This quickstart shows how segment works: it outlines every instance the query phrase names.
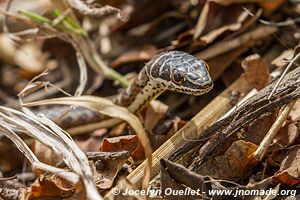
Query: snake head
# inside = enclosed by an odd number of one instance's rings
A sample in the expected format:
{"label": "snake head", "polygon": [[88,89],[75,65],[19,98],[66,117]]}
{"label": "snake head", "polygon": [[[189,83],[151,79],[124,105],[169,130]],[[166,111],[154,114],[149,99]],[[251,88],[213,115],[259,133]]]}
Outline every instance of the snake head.
{"label": "snake head", "polygon": [[159,86],[164,87],[169,90],[197,96],[204,94],[211,90],[213,86],[213,82],[209,74],[208,70],[208,66],[206,62],[191,55],[187,53],[179,51],[171,51],[169,52],[162,53],[152,59],[146,66],[146,70],[149,78]]}

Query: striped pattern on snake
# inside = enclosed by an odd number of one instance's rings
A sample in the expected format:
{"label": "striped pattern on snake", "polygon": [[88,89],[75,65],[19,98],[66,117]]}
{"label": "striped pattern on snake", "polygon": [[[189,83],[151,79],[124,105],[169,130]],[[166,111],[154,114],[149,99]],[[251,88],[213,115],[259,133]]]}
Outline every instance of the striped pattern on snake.
{"label": "striped pattern on snake", "polygon": [[[151,59],[142,69],[135,80],[130,84],[128,88],[120,93],[113,101],[118,105],[123,106],[128,108],[131,113],[136,113],[148,105],[150,101],[158,97],[163,91],[168,90],[198,96],[206,93],[211,90],[213,86],[213,82],[208,72],[208,65],[203,61],[187,53],[179,51],[171,51],[169,52],[165,52],[158,55]],[[93,111],[80,107],[68,111],[67,115],[58,120],[62,113],[66,112],[66,109],[62,109],[62,107],[56,107],[49,110],[42,111],[46,116],[55,121],[62,127],[65,128],[96,122],[106,118],[102,115]]]}

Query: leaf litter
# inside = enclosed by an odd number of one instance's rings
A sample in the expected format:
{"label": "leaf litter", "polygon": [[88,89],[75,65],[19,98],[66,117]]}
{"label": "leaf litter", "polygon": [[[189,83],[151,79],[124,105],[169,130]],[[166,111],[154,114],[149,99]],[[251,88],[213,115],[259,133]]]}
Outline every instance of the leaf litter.
{"label": "leaf litter", "polygon": [[[111,195],[110,188],[133,189],[147,188],[150,180],[150,186],[165,192],[168,187],[174,190],[199,189],[206,194],[180,196],[163,194],[154,198],[183,199],[212,198],[208,194],[210,189],[237,191],[241,190],[270,189],[278,191],[288,190],[293,191],[299,187],[299,104],[297,87],[283,78],[274,85],[284,70],[291,71],[297,67],[299,35],[298,24],[299,7],[295,2],[247,0],[168,1],[160,2],[146,0],[130,2],[123,1],[80,1],[76,0],[56,1],[28,1],[26,7],[23,1],[13,0],[8,7],[5,1],[0,1],[3,29],[0,35],[0,100],[3,105],[0,109],[1,132],[12,141],[0,141],[1,151],[0,174],[8,177],[13,174],[18,174],[18,179],[0,180],[0,197],[18,199],[52,198],[89,199],[124,199],[128,197]],[[215,82],[214,92],[199,98],[166,93],[137,115],[132,114],[125,108],[114,105],[110,99],[129,84],[130,75],[135,76],[144,64],[155,55],[166,50],[183,50],[205,60],[211,67],[210,72]],[[233,89],[225,107],[235,107],[219,121],[210,126],[192,127],[192,118],[203,108],[216,97],[235,80],[241,80],[244,85],[248,84],[253,96],[240,93],[242,84]],[[213,136],[187,141],[181,139],[180,145],[167,146],[184,124],[198,134],[207,128],[213,132]],[[267,100],[254,102],[249,112],[238,113],[251,99],[264,95],[265,87],[274,86]],[[7,156],[5,151],[14,148],[13,142],[29,163],[21,170],[23,159],[16,160],[21,155]],[[20,184],[19,177],[25,175],[33,170],[35,177]],[[176,159],[154,152],[152,159],[152,149],[157,149],[170,155],[177,155]],[[220,130],[228,131],[234,125],[236,129],[225,137],[220,137]],[[289,194],[284,196],[257,195],[263,198],[288,198]],[[81,115],[75,124],[64,122]],[[97,115],[91,117],[85,108],[93,110]],[[230,113],[237,113],[240,118],[230,118]],[[226,196],[217,195],[213,199],[226,199]],[[48,114],[42,110],[52,110],[56,115]],[[144,199],[143,195],[137,195],[131,199]],[[66,128],[66,132],[50,120]],[[246,97],[243,103],[238,103],[242,96]],[[183,157],[185,162],[174,163]],[[202,145],[191,148],[202,140]],[[93,96],[88,96],[86,91],[93,92]],[[187,145],[190,152],[184,152]],[[249,116],[251,120],[242,121]],[[253,118],[254,113],[261,113]],[[35,107],[32,111],[27,107]],[[54,38],[62,40],[63,44]],[[129,174],[128,179],[123,178]]]}

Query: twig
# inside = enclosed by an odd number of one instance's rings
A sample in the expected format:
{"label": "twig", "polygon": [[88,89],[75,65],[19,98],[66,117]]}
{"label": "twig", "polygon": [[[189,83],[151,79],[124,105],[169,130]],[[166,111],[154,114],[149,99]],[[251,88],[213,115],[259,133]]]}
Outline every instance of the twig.
{"label": "twig", "polygon": [[[299,23],[300,21],[300,17],[296,17],[298,18],[291,19],[285,20],[287,21],[277,22],[272,22],[261,19],[258,19],[258,21],[262,24],[269,26],[273,26],[280,27],[294,25],[295,23]],[[255,15],[248,9],[241,4],[239,2],[239,4],[250,16],[255,17]]]}
{"label": "twig", "polygon": [[96,17],[102,17],[108,15],[117,14],[117,16],[120,20],[121,18],[120,9],[107,5],[103,7],[99,8],[91,8],[87,5],[81,0],[68,0],[69,5],[80,13],[84,15],[86,15]]}
{"label": "twig", "polygon": [[293,101],[284,107],[284,109],[277,118],[276,120],[268,132],[259,146],[254,153],[253,156],[256,160],[262,160],[274,138],[279,130],[282,126],[296,102],[296,100]]}
{"label": "twig", "polygon": [[300,54],[299,52],[292,60],[288,65],[277,82],[273,89],[268,97],[268,99],[269,101],[276,90],[278,86],[288,71],[293,65],[295,61],[299,58]]}
{"label": "twig", "polygon": [[[7,24],[8,19],[6,15],[4,15],[4,20],[3,18],[2,25],[3,31],[4,33],[8,33],[9,31]],[[6,5],[5,10],[6,11],[8,12],[11,6],[13,0],[8,0]]]}

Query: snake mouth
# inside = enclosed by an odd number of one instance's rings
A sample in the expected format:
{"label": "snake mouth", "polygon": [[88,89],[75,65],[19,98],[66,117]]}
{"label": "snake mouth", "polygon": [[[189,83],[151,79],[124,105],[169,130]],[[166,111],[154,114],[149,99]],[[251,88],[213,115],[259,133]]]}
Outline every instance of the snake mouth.
{"label": "snake mouth", "polygon": [[204,85],[203,89],[204,87],[204,90],[208,90],[208,91],[212,89],[214,85],[212,81],[211,83]]}

